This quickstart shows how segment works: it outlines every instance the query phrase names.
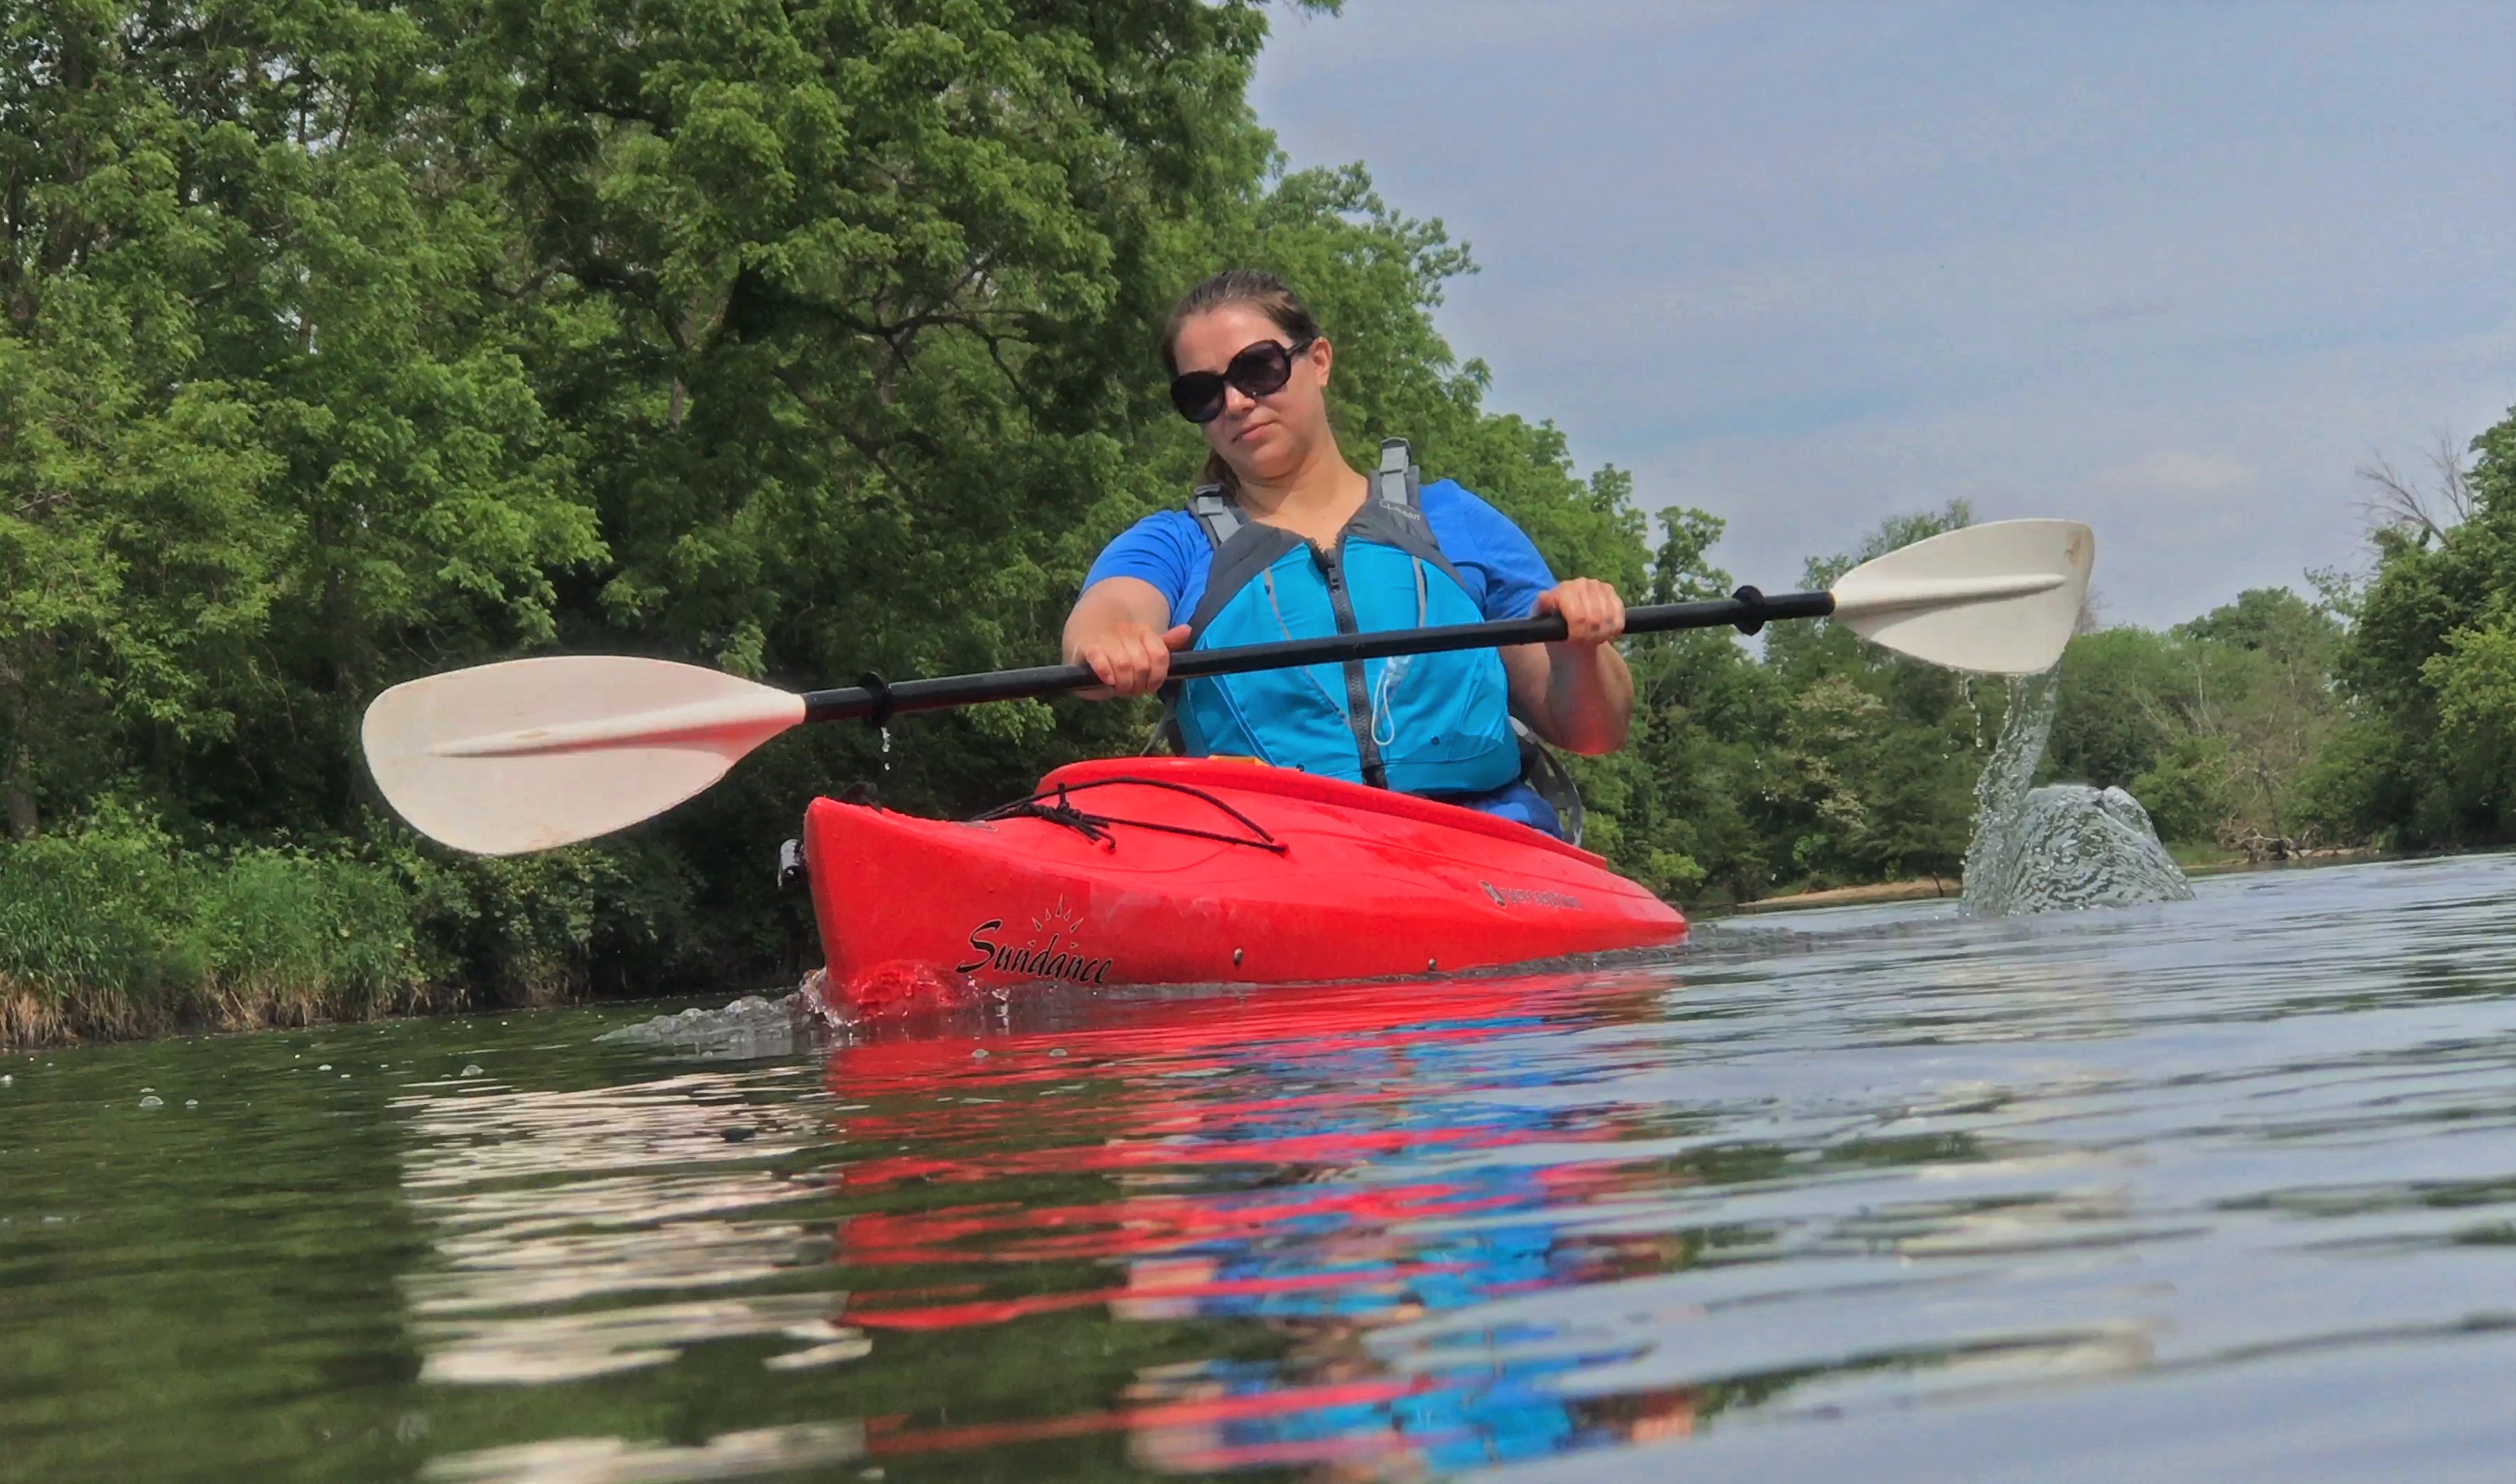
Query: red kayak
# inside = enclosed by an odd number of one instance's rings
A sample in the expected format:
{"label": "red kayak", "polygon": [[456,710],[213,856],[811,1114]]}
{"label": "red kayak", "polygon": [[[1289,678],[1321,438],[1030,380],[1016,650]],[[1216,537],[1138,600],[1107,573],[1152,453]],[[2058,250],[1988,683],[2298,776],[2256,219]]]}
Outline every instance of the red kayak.
{"label": "red kayak", "polygon": [[857,1010],[951,1000],[978,991],[1044,980],[1082,985],[1310,982],[1455,971],[1564,956],[1673,944],[1687,934],[1683,916],[1593,854],[1513,822],[1453,805],[1241,761],[1133,757],[1077,763],[1049,774],[1033,798],[974,822],[938,821],[819,798],[809,807],[802,844],[834,1003]]}

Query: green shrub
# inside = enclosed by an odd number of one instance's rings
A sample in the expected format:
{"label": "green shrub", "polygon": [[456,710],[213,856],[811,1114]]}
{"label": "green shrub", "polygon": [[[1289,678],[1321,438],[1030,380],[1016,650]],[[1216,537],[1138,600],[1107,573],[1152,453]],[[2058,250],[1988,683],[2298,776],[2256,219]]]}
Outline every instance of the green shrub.
{"label": "green shrub", "polygon": [[2189,736],[2178,740],[2153,767],[2130,782],[2129,792],[2144,804],[2161,840],[2186,843],[2208,842],[2232,811],[2225,782],[2227,763],[2223,748],[2211,737]]}
{"label": "green shrub", "polygon": [[460,999],[476,994],[499,1003],[549,1004],[584,991],[601,972],[610,990],[646,990],[699,955],[700,928],[689,874],[674,853],[647,839],[612,841],[510,858],[459,857],[422,848],[405,833],[384,855],[408,891],[404,910],[415,923],[430,977]]}
{"label": "green shrub", "polygon": [[410,899],[391,872],[376,865],[284,848],[255,847],[225,854],[184,852],[155,822],[108,810],[72,831],[0,845],[0,1040],[20,1042],[68,1035],[143,1034],[185,1026],[225,1027],[372,1015],[421,998],[425,989]]}

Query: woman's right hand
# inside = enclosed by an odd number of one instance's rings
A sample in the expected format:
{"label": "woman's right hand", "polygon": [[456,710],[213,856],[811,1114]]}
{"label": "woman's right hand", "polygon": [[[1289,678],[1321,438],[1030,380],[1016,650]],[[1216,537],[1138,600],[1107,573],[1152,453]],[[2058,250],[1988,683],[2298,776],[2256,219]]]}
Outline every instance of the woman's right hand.
{"label": "woman's right hand", "polygon": [[1192,632],[1188,625],[1176,625],[1166,630],[1132,620],[1122,620],[1077,645],[1073,661],[1090,668],[1103,682],[1103,687],[1084,693],[1091,698],[1131,697],[1153,693],[1167,681],[1170,654],[1189,645]]}

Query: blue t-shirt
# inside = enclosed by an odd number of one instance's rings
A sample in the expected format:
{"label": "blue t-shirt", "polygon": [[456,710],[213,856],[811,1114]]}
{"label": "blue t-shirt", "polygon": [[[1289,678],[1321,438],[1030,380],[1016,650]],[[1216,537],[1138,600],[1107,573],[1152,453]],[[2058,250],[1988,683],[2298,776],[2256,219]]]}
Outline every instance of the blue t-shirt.
{"label": "blue t-shirt", "polygon": [[[1557,585],[1551,571],[1527,535],[1509,517],[1452,480],[1442,479],[1420,489],[1421,510],[1436,541],[1488,621],[1529,617],[1537,597]],[[1169,600],[1173,624],[1188,622],[1206,591],[1214,547],[1195,518],[1183,509],[1147,515],[1113,540],[1099,556],[1084,581],[1086,589],[1108,577],[1134,577],[1150,583]]]}

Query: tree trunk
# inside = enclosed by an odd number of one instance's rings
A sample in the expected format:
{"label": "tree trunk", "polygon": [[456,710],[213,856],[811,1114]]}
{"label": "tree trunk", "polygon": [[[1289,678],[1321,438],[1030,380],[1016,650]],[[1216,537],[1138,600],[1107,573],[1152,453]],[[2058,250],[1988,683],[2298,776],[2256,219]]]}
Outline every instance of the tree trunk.
{"label": "tree trunk", "polygon": [[5,804],[8,829],[12,839],[24,840],[36,835],[40,826],[39,811],[31,784],[30,759],[21,747],[15,753],[5,781],[0,781],[0,804]]}
{"label": "tree trunk", "polygon": [[30,722],[22,680],[27,668],[19,650],[0,655],[0,716],[7,723],[0,727],[0,745],[7,759],[5,774],[0,774],[0,808],[4,808],[10,838],[21,840],[34,836],[41,825],[34,790],[33,756],[28,740]]}

